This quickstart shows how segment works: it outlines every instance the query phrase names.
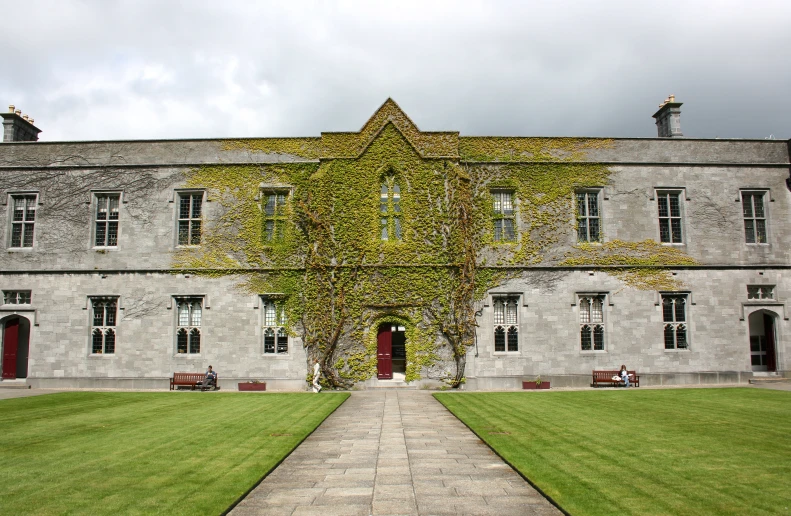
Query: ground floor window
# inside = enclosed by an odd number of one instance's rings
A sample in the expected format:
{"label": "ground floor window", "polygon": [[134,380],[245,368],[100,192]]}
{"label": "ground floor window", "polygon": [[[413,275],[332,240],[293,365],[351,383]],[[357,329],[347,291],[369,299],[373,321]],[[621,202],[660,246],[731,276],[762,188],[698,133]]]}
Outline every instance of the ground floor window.
{"label": "ground floor window", "polygon": [[519,352],[518,333],[518,296],[497,296],[493,298],[494,314],[494,336],[495,352]]}
{"label": "ground floor window", "polygon": [[580,324],[580,343],[582,351],[600,351],[604,350],[604,295],[579,295],[579,302]]}
{"label": "ground floor window", "polygon": [[201,350],[201,330],[202,310],[203,298],[176,298],[177,312],[177,326],[176,330],[177,350],[177,354],[199,354]]}
{"label": "ground floor window", "polygon": [[91,338],[91,354],[114,354],[116,341],[117,298],[95,297],[91,299],[92,315]]}
{"label": "ground floor window", "polygon": [[286,327],[286,319],[283,304],[278,300],[262,297],[263,317],[264,354],[288,354],[288,335]]}
{"label": "ground floor window", "polygon": [[687,294],[662,294],[662,300],[664,331],[664,341],[665,349],[688,349],[687,328],[687,319],[686,312],[687,298]]}

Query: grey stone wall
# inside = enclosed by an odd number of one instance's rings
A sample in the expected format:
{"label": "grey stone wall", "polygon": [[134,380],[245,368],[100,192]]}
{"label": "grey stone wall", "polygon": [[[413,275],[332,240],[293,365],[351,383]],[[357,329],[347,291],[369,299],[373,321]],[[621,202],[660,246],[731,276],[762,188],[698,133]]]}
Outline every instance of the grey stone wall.
{"label": "grey stone wall", "polygon": [[[0,290],[32,290],[33,305],[20,314],[35,320],[30,333],[29,383],[36,386],[167,387],[166,379],[175,371],[203,371],[209,363],[218,370],[221,380],[262,379],[274,388],[299,389],[305,387],[306,359],[300,339],[291,337],[288,357],[264,356],[257,296],[237,290],[234,278],[207,278],[168,273],[176,246],[176,189],[184,186],[184,171],[194,164],[305,162],[296,156],[227,149],[222,140],[178,140],[152,142],[14,143],[0,145],[0,247]],[[611,182],[604,187],[601,206],[604,241],[659,239],[656,188],[683,189],[684,244],[677,247],[701,262],[702,266],[675,271],[689,290],[693,304],[688,307],[690,350],[664,351],[659,293],[634,290],[600,269],[529,271],[490,292],[519,294],[520,352],[502,355],[493,353],[492,302],[481,312],[477,348],[470,350],[467,372],[469,388],[517,388],[522,378],[551,377],[556,385],[587,385],[591,369],[618,367],[622,363],[641,372],[646,383],[744,382],[751,374],[746,316],[758,309],[776,313],[778,370],[791,369],[786,301],[791,291],[786,267],[791,263],[791,196],[785,182],[789,174],[788,142],[765,141],[666,139],[618,139],[608,148],[588,150],[587,160],[611,163]],[[175,307],[172,296],[205,295],[201,356],[185,356],[175,353]],[[112,356],[90,354],[89,296],[120,296],[117,350]],[[577,292],[607,292],[605,352],[580,352]],[[40,201],[33,249],[9,250],[9,192],[38,191]],[[93,196],[96,190],[122,191],[118,249],[93,248]],[[769,242],[758,245],[745,244],[739,189],[767,190]],[[776,301],[765,305],[746,302],[747,284],[776,284]],[[576,241],[571,212],[565,238],[551,252],[546,265],[557,264]],[[210,224],[220,206],[209,197],[204,207],[204,219]],[[14,307],[2,306],[0,317],[14,314]]]}
{"label": "grey stone wall", "polygon": [[[137,385],[159,387],[175,372],[203,372],[210,363],[224,380],[259,379],[299,388],[305,385],[306,357],[300,338],[289,337],[289,355],[263,354],[262,315],[257,296],[240,292],[232,278],[199,278],[176,274],[98,273],[18,274],[2,276],[2,289],[32,290],[32,312],[18,313],[33,320],[30,338],[29,383],[39,385],[52,385],[77,386],[85,385],[88,379],[117,379],[118,383],[89,381],[89,385],[122,386],[131,379],[138,379]],[[95,355],[91,353],[91,312],[89,302],[90,296],[119,296],[116,346],[114,354]],[[176,353],[176,308],[172,296],[203,296],[201,352],[197,356]],[[14,306],[4,305],[0,316],[12,315]]]}
{"label": "grey stone wall", "polygon": [[[791,194],[785,182],[789,175],[789,167],[744,166],[740,167],[710,166],[612,165],[609,185],[586,185],[604,188],[600,197],[602,242],[620,240],[627,241],[660,240],[658,208],[656,190],[681,191],[683,244],[672,245],[705,265],[724,265],[791,264],[791,235],[789,223],[791,219]],[[741,191],[752,189],[765,192],[768,240],[767,244],[746,244],[741,199]],[[569,198],[565,236],[548,253],[542,264],[553,265],[562,261],[577,242],[573,201]],[[493,263],[491,256],[508,256],[509,246],[493,246],[481,253],[481,258]],[[506,165],[491,165],[492,169],[508,170]],[[518,218],[521,229],[525,230],[525,220]]]}
{"label": "grey stone wall", "polygon": [[[636,290],[625,286],[616,278],[602,271],[571,271],[560,277],[553,273],[555,282],[549,288],[542,272],[525,272],[522,277],[493,289],[492,294],[514,294],[520,296],[519,317],[519,353],[495,353],[493,338],[493,310],[490,294],[478,320],[477,347],[468,354],[467,376],[482,385],[481,379],[500,379],[500,388],[516,388],[517,383],[540,375],[544,378],[556,378],[562,383],[589,385],[593,369],[617,369],[623,364],[645,376],[645,384],[681,382],[685,374],[692,383],[698,383],[699,373],[718,373],[725,380],[745,381],[752,376],[748,318],[750,313],[761,310],[775,314],[777,370],[791,369],[791,354],[789,314],[786,304],[791,292],[791,283],[785,269],[768,269],[678,270],[676,278],[684,282],[689,296],[687,311],[689,346],[687,350],[666,350],[664,345],[662,309],[658,292]],[[605,351],[580,351],[580,323],[577,293],[599,292],[608,294],[604,309],[605,335]],[[775,300],[747,300],[747,285],[775,285]],[[577,380],[561,379],[569,375],[580,376]]]}

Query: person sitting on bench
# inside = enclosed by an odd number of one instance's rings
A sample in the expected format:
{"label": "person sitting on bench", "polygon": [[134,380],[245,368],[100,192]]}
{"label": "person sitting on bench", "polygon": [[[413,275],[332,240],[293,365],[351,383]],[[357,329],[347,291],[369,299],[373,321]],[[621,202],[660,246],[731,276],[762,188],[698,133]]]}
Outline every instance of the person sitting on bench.
{"label": "person sitting on bench", "polygon": [[622,380],[627,388],[630,386],[630,382],[629,375],[626,369],[626,365],[622,365],[619,373],[622,379]]}
{"label": "person sitting on bench", "polygon": [[199,382],[201,390],[213,387],[216,387],[216,383],[217,373],[213,369],[211,365],[209,365],[207,370],[203,381]]}

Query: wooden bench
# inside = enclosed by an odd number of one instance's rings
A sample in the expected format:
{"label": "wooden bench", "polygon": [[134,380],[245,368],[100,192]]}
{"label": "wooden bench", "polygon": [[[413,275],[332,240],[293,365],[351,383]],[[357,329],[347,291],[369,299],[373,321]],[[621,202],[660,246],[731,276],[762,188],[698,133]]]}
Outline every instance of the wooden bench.
{"label": "wooden bench", "polygon": [[[592,387],[599,387],[604,385],[615,386],[623,386],[625,385],[620,376],[620,370],[592,370]],[[637,387],[639,387],[639,377],[634,370],[627,370],[627,372],[630,376],[630,385]],[[613,378],[617,376],[617,380]]]}
{"label": "wooden bench", "polygon": [[[170,380],[170,390],[174,390],[175,387],[180,386],[190,386],[194,390],[198,383],[204,381],[206,377],[206,373],[181,373],[175,372],[173,376]],[[218,390],[218,377],[215,377],[214,387]],[[201,390],[205,390],[205,387],[201,384]]]}

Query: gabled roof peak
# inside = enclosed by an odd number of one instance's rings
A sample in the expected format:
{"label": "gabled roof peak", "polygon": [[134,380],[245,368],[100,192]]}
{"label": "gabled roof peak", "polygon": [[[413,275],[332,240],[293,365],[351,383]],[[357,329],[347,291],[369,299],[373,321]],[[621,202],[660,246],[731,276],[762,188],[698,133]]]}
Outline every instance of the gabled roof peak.
{"label": "gabled roof peak", "polygon": [[357,133],[322,133],[323,158],[352,157],[359,156],[373,141],[388,124],[392,124],[407,140],[422,157],[441,157],[454,159],[458,157],[458,132],[433,132],[427,133],[421,132],[415,124],[392,98],[387,98],[383,104],[379,107]]}

